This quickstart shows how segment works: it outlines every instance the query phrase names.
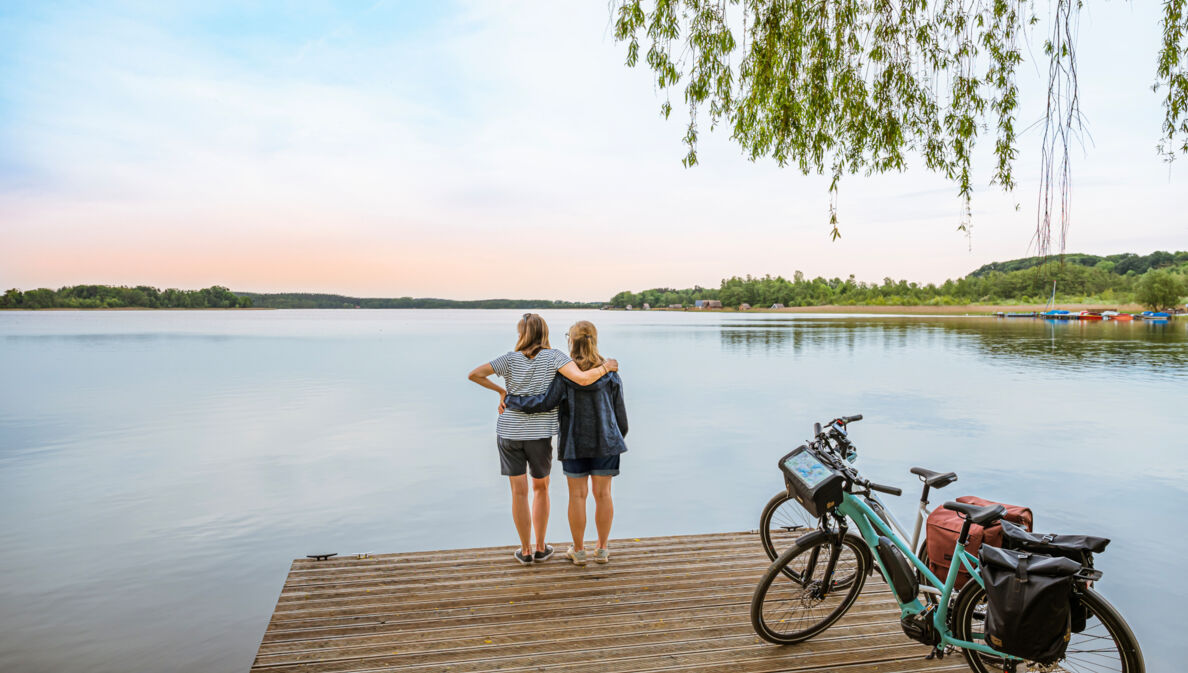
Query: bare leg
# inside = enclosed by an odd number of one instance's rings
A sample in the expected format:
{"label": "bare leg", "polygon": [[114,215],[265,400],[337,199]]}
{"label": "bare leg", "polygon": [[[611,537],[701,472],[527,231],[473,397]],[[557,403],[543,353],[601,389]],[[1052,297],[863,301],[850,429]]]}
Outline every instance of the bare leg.
{"label": "bare leg", "polygon": [[598,535],[597,548],[602,549],[607,548],[610,531],[614,513],[614,509],[611,494],[611,476],[597,476],[591,475],[592,488],[596,505],[596,512],[595,516]]}
{"label": "bare leg", "polygon": [[531,518],[528,499],[528,480],[527,475],[509,476],[512,498],[512,515],[520,540],[522,554],[527,555],[531,552],[530,544],[531,526]]}
{"label": "bare leg", "polygon": [[535,530],[537,551],[545,551],[546,547],[545,539],[549,516],[550,504],[548,491],[550,480],[549,476],[542,479],[532,478],[533,501],[532,510],[532,523]]}
{"label": "bare leg", "polygon": [[588,492],[587,477],[576,478],[567,476],[569,493],[568,515],[575,552],[584,549],[584,533],[586,525],[586,500]]}

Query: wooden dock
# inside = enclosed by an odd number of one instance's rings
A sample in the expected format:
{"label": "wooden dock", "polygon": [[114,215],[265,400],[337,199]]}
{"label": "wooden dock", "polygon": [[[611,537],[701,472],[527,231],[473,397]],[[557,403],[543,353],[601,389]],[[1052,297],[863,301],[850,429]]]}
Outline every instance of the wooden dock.
{"label": "wooden dock", "polygon": [[897,606],[877,573],[869,579],[859,600],[843,620],[811,641],[783,648],[758,641],[749,622],[749,600],[767,561],[755,532],[613,540],[610,564],[575,567],[562,555],[567,545],[555,544],[558,553],[549,562],[526,567],[515,564],[507,547],[294,561],[251,670],[272,673],[300,673],[406,671],[537,671],[555,673],[714,671],[724,673],[763,673],[779,671],[834,671],[848,673],[968,670],[960,655],[927,662],[927,648],[906,638],[899,627]]}

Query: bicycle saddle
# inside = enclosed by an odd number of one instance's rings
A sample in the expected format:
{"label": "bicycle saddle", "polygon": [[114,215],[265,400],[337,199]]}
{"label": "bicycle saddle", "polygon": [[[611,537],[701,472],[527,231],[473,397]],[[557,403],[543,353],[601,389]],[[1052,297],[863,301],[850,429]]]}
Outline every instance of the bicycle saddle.
{"label": "bicycle saddle", "polygon": [[984,527],[988,526],[1002,518],[1006,512],[1006,508],[999,504],[995,504],[983,507],[970,504],[950,501],[943,504],[943,508],[963,514],[970,522]]}
{"label": "bicycle saddle", "polygon": [[956,481],[958,477],[954,472],[940,473],[929,470],[919,467],[911,467],[910,472],[917,475],[931,488],[941,488]]}

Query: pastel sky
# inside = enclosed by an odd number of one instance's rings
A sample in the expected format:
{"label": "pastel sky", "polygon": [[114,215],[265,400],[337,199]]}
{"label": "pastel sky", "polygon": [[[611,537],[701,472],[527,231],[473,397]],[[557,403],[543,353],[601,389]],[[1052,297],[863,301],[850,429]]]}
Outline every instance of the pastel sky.
{"label": "pastel sky", "polygon": [[[206,2],[0,3],[0,287],[28,288],[89,282],[189,288],[217,284],[250,291],[325,291],[367,296],[519,297],[605,299],[618,290],[717,284],[724,275],[772,273],[943,281],[990,261],[1032,254],[1039,133],[1023,134],[1015,194],[977,190],[971,239],[955,230],[961,206],[950,184],[917,168],[902,175],[844,179],[840,199],[842,240],[829,241],[827,180],[745,160],[723,134],[705,137],[698,168],[681,167],[683,115],[664,122],[650,72],[624,68],[624,49],[613,41],[607,2]],[[1158,94],[1152,93],[1160,2],[1093,2],[1082,12],[1079,81],[1092,142],[1074,153],[1074,219],[1067,250],[1102,254],[1188,248],[1188,158],[1167,166],[1155,153],[1161,118]],[[1023,68],[1021,126],[1036,121],[1043,106],[1041,68],[1029,61]],[[979,185],[989,181],[989,159],[980,163]]]}

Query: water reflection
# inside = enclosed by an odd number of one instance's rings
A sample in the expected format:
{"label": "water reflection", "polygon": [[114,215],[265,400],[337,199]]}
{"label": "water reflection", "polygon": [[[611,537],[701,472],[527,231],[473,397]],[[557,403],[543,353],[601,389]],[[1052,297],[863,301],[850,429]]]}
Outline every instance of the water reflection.
{"label": "water reflection", "polygon": [[807,351],[853,351],[856,346],[881,348],[886,351],[940,347],[973,348],[996,361],[1013,366],[1080,370],[1100,368],[1142,369],[1156,376],[1179,377],[1188,375],[1188,321],[1158,323],[1150,321],[1118,322],[1090,322],[1023,319],[949,318],[861,318],[829,320],[817,319],[781,319],[724,323],[719,331],[723,351],[751,355],[770,354],[795,355]]}

